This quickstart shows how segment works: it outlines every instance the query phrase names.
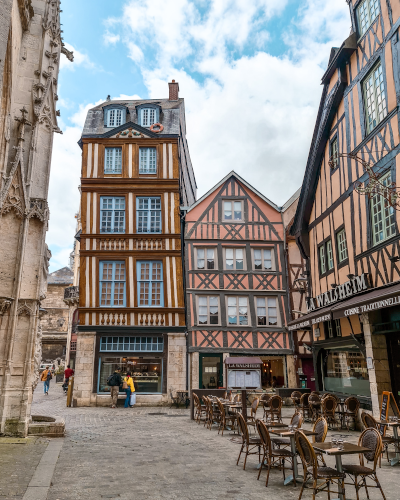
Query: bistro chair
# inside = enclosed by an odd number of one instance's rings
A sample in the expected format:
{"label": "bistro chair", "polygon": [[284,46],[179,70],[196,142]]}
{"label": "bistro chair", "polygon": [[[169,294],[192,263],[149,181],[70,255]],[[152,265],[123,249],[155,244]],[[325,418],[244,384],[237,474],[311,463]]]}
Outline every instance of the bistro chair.
{"label": "bistro chair", "polygon": [[256,415],[259,404],[260,399],[259,398],[255,398],[252,403],[251,406],[250,411],[250,415],[247,416],[247,425],[250,426],[254,427],[255,430],[256,424]]}
{"label": "bistro chair", "polygon": [[319,468],[317,457],[311,444],[305,435],[300,431],[295,431],[296,447],[299,452],[303,466],[303,483],[298,500],[302,499],[301,498],[306,484],[311,478],[313,482],[313,500],[318,493],[325,492],[328,494],[328,499],[330,499],[330,484],[337,484],[340,489],[345,500],[345,490],[344,486],[345,472],[339,472],[333,468],[324,466]]}
{"label": "bistro chair", "polygon": [[208,427],[211,431],[213,425],[217,425],[219,426],[221,415],[219,409],[215,408],[214,404],[211,398],[207,398],[209,420],[208,418]]}
{"label": "bistro chair", "polygon": [[204,426],[208,425],[207,426],[208,428],[209,416],[209,408],[208,399],[206,396],[202,396],[202,399],[204,403],[205,409],[205,415]]}
{"label": "bistro chair", "polygon": [[[312,443],[317,443],[315,442],[321,443],[325,442],[328,430],[328,424],[324,417],[320,417],[314,424],[313,428],[313,432],[318,433],[312,437]],[[317,452],[319,451],[314,450],[317,458],[321,463],[326,468],[326,463],[322,452]]]}
{"label": "bistro chair", "polygon": [[299,409],[302,414],[304,422],[305,421],[310,421],[312,417],[312,412],[309,405],[309,399],[310,395],[309,393],[305,393],[300,397],[300,402]]}
{"label": "bistro chair", "polygon": [[350,428],[350,423],[353,419],[354,423],[354,430],[356,430],[356,424],[359,410],[360,406],[360,401],[356,397],[352,396],[345,400],[344,405],[344,410],[341,414],[342,427],[346,427],[349,432]]}
{"label": "bistro chair", "polygon": [[241,394],[236,394],[234,397],[233,401],[236,403],[241,402]]}
{"label": "bistro chair", "polygon": [[[242,415],[238,412],[237,419],[238,427],[240,432],[240,436],[231,438],[231,441],[235,443],[241,444],[241,449],[237,461],[238,466],[242,452],[244,452],[245,456],[243,468],[245,470],[246,463],[248,454],[249,455],[258,453],[260,462],[261,458],[261,448],[262,444],[261,440],[259,436],[250,437],[249,434],[247,425]],[[258,449],[258,452],[253,450]]]}
{"label": "bistro chair", "polygon": [[[280,448],[281,446],[284,447],[290,446],[290,438],[278,437],[274,437],[270,439],[275,447]],[[303,419],[302,415],[298,412],[296,411],[292,417],[289,426],[295,426],[297,430],[301,427]]]}
{"label": "bistro chair", "polygon": [[315,422],[321,415],[321,399],[319,395],[314,393],[311,393],[308,400],[309,402],[309,407],[311,411],[312,415],[312,422]]}
{"label": "bistro chair", "polygon": [[268,416],[270,416],[272,421],[275,421],[275,417],[278,422],[284,423],[282,421],[281,410],[283,402],[281,397],[277,395],[275,395],[270,398],[269,402],[269,406],[266,412],[268,418]]}
{"label": "bistro chair", "polygon": [[263,407],[264,410],[263,419],[265,419],[267,414],[267,411],[269,407],[269,402],[271,398],[271,395],[269,394],[263,394],[261,397],[261,403]]}
{"label": "bistro chair", "polygon": [[291,398],[293,403],[297,410],[300,408],[300,400],[302,396],[302,393],[298,391],[293,391],[291,394]]}
{"label": "bistro chair", "polygon": [[[378,423],[373,416],[368,413],[364,411],[361,415],[362,421],[365,428],[371,428],[375,429],[379,432],[380,431]],[[390,444],[396,443],[396,440],[392,437],[383,435],[381,436],[383,445],[382,450],[382,454],[386,452],[387,459],[389,463],[388,448]],[[379,465],[381,467],[381,459]]]}
{"label": "bistro chair", "polygon": [[[292,462],[292,469],[294,466],[292,461],[296,459],[290,450],[282,449],[272,449],[270,434],[264,422],[260,420],[256,420],[257,429],[263,448],[263,456],[260,465],[259,473],[257,478],[259,481],[263,465],[266,465],[267,471],[266,486],[268,486],[269,475],[272,467],[277,467],[282,469],[284,481],[285,479],[285,460],[288,460]],[[294,485],[296,485],[295,475],[293,470]]]}
{"label": "bistro chair", "polygon": [[201,420],[205,420],[207,418],[207,414],[206,405],[202,405],[199,398],[197,394],[193,393],[193,397],[195,409],[195,414],[194,416],[195,420],[198,424],[199,425],[201,421]]}
{"label": "bistro chair", "polygon": [[327,396],[321,400],[321,411],[322,415],[326,420],[328,423],[328,427],[330,423],[334,426],[338,425],[335,414],[336,410],[337,404],[336,398],[330,395]]}
{"label": "bistro chair", "polygon": [[[370,452],[365,452],[359,455],[360,465],[343,465],[343,470],[350,478],[353,481],[356,491],[357,500],[360,498],[358,492],[363,486],[366,491],[367,497],[369,499],[368,488],[378,488],[380,491],[384,500],[387,500],[377,477],[376,470],[377,463],[382,451],[382,439],[380,434],[375,428],[367,428],[362,432],[357,445],[370,449]],[[364,457],[367,462],[373,462],[373,467],[366,467],[364,464]],[[367,478],[372,479],[375,483],[375,485],[367,485]],[[345,483],[349,485],[353,483]]]}
{"label": "bistro chair", "polygon": [[180,399],[177,394],[175,397],[172,392],[173,391],[170,391],[170,395],[171,403],[170,407],[171,409],[174,404],[179,408]]}
{"label": "bistro chair", "polygon": [[227,427],[227,423],[230,423],[232,427],[234,427],[237,417],[237,415],[229,414],[227,414],[224,406],[221,401],[217,398],[217,403],[219,410],[220,415],[219,420],[218,435],[222,429],[222,437],[224,431]]}

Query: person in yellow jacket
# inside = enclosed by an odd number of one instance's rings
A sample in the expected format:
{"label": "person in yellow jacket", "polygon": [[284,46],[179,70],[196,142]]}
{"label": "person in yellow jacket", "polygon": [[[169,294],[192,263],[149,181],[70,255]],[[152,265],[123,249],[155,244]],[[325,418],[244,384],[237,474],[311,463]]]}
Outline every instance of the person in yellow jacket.
{"label": "person in yellow jacket", "polygon": [[127,387],[125,388],[126,396],[124,407],[126,408],[130,407],[130,401],[131,393],[135,393],[135,388],[133,380],[130,373],[128,372],[126,376],[123,380],[125,386],[125,383]]}
{"label": "person in yellow jacket", "polygon": [[46,368],[42,373],[40,379],[40,380],[44,382],[44,394],[47,395],[48,395],[50,381],[52,378],[51,370],[48,368]]}

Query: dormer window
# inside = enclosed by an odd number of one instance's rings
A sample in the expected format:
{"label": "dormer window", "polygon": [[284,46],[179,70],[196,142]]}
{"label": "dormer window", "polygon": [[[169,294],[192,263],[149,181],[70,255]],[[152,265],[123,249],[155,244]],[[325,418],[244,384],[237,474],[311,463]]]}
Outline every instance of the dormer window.
{"label": "dormer window", "polygon": [[113,128],[118,127],[126,123],[126,110],[125,106],[116,104],[114,105],[110,105],[104,108],[104,126],[108,128]]}
{"label": "dormer window", "polygon": [[149,127],[153,124],[156,123],[155,118],[156,110],[154,109],[150,109],[146,108],[142,110],[142,121],[141,125],[144,127]]}
{"label": "dormer window", "polygon": [[160,106],[156,104],[145,104],[137,106],[138,124],[143,127],[149,128],[152,124],[160,122]]}

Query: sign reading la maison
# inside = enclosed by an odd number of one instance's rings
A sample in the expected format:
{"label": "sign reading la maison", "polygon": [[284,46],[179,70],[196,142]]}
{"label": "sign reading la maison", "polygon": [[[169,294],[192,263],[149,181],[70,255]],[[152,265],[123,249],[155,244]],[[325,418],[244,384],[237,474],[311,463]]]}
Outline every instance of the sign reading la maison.
{"label": "sign reading la maison", "polygon": [[367,273],[364,273],[359,276],[356,276],[350,280],[341,285],[337,285],[336,287],[313,298],[314,297],[309,298],[307,304],[307,311],[308,313],[320,308],[328,306],[342,300],[347,299],[363,291],[367,290],[370,286]]}

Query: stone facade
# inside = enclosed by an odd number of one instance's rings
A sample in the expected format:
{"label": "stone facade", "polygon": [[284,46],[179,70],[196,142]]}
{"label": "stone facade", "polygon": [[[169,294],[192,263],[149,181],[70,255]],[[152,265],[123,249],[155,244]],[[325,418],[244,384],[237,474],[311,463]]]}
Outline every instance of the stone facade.
{"label": "stone facade", "polygon": [[49,216],[47,201],[52,145],[54,132],[61,132],[57,124],[57,81],[60,58],[62,51],[72,60],[72,55],[64,48],[61,36],[59,0],[7,0],[1,2],[0,14],[0,232],[2,242],[0,256],[0,433],[26,435],[29,421],[33,389],[38,381],[37,371],[41,360],[40,325],[41,308],[40,301],[45,298],[46,292],[48,262],[51,255],[45,244],[45,237]]}

